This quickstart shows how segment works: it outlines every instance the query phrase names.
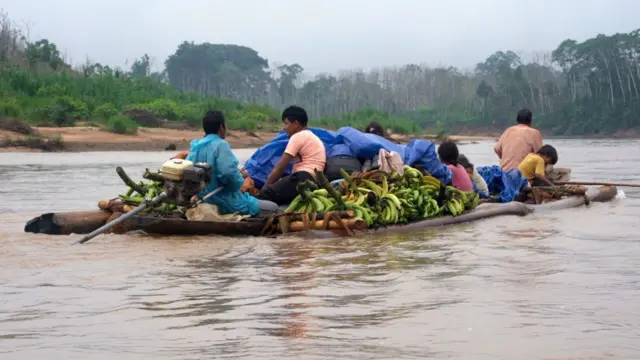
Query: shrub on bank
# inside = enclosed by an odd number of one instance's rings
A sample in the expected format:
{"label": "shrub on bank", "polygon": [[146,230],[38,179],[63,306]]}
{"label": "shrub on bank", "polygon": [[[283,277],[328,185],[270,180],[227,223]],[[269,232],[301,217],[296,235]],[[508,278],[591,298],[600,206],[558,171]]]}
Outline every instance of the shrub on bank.
{"label": "shrub on bank", "polygon": [[115,115],[108,119],[106,129],[107,131],[119,134],[132,135],[136,134],[138,129],[138,124],[129,117],[124,115]]}
{"label": "shrub on bank", "polygon": [[74,126],[77,120],[87,120],[89,117],[89,112],[86,105],[80,101],[67,96],[61,96],[45,103],[41,106],[35,109],[34,114],[37,120],[38,118],[42,124],[49,125],[49,124],[61,127],[70,126]]}

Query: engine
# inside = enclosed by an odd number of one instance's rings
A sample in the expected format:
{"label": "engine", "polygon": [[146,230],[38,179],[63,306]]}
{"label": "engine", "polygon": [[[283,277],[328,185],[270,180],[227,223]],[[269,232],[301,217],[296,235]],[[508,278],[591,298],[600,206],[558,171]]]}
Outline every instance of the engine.
{"label": "engine", "polygon": [[204,163],[192,163],[191,161],[180,159],[173,159],[164,163],[160,169],[160,173],[164,179],[164,188],[167,195],[167,201],[179,206],[188,206],[191,198],[205,189],[211,181],[212,168],[210,164]]}

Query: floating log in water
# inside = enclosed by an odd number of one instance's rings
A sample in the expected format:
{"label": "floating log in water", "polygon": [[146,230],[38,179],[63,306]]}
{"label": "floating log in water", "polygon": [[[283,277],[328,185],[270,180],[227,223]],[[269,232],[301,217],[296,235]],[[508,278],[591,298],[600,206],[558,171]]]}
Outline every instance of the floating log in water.
{"label": "floating log in water", "polygon": [[31,233],[39,233],[55,235],[82,234],[89,233],[105,224],[111,215],[110,211],[97,210],[93,211],[64,212],[58,213],[46,213],[27,222],[24,231]]}
{"label": "floating log in water", "polygon": [[567,181],[565,182],[557,182],[554,184],[561,185],[586,185],[599,186],[603,186],[632,187],[640,187],[640,184],[636,183],[615,182],[609,181]]}

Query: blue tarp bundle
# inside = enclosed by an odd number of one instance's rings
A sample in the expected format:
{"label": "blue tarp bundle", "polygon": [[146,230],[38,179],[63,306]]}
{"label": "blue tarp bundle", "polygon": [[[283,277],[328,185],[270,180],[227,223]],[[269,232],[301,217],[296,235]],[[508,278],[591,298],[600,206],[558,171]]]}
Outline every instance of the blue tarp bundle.
{"label": "blue tarp bundle", "polygon": [[[451,178],[451,172],[445,165],[440,162],[436,153],[435,146],[432,142],[423,140],[414,140],[406,145],[396,144],[382,137],[373,134],[363,133],[356,129],[349,127],[343,127],[336,132],[315,128],[310,128],[324,143],[327,154],[327,158],[335,156],[352,156],[362,159],[370,159],[377,155],[380,149],[398,152],[403,159],[405,164],[415,166],[420,166],[424,169],[443,182],[448,183]],[[245,167],[258,188],[262,187],[270,173],[281,157],[288,143],[289,138],[283,130],[269,143],[258,149],[246,163]],[[290,174],[291,165],[284,174]]]}
{"label": "blue tarp bundle", "polygon": [[491,195],[499,195],[499,202],[509,202],[513,201],[520,191],[527,183],[527,179],[522,177],[521,173],[515,168],[504,173],[500,166],[494,165],[492,166],[486,166],[477,168],[478,173],[481,175],[486,182]]}

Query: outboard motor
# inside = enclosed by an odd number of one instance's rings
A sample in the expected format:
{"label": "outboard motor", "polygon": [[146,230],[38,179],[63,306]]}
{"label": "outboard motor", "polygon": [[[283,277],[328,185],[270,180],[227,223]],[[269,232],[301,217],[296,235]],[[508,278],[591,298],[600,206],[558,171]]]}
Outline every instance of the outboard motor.
{"label": "outboard motor", "polygon": [[171,159],[162,165],[160,172],[164,179],[164,186],[167,197],[167,201],[175,204],[179,206],[188,206],[191,198],[205,189],[212,179],[212,166],[207,163],[194,163],[190,161],[181,159]]}

